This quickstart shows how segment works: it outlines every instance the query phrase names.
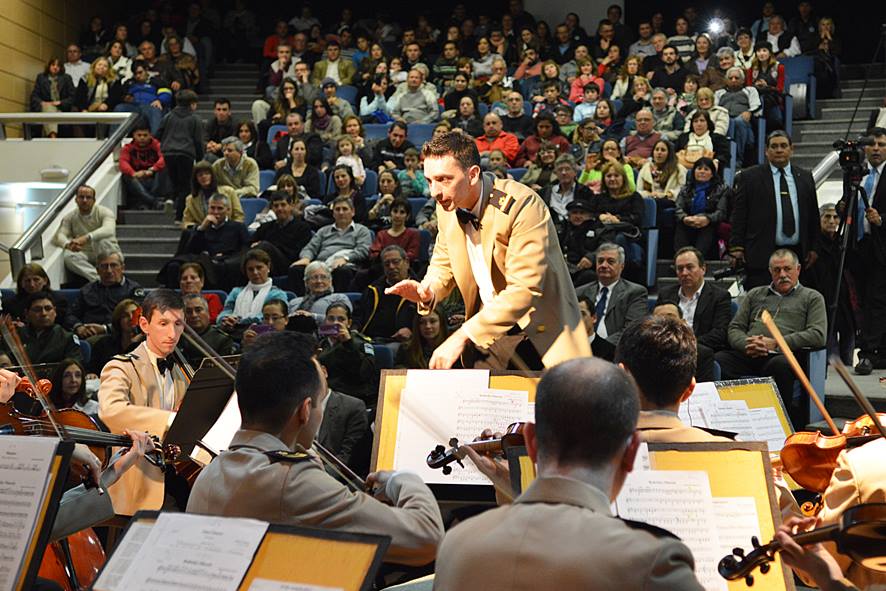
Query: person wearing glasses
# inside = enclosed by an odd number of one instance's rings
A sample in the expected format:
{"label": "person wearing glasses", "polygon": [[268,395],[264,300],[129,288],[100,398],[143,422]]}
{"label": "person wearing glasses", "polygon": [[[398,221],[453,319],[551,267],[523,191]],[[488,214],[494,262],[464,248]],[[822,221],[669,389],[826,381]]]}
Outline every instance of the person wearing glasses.
{"label": "person wearing glasses", "polygon": [[783,248],[773,252],[769,259],[769,270],[772,280],[769,285],[757,287],[748,292],[728,327],[727,336],[730,348],[716,353],[715,357],[721,367],[723,379],[736,379],[749,376],[772,376],[796,429],[804,428],[809,419],[806,402],[793,400],[794,375],[788,361],[761,320],[764,309],[769,312],[788,345],[795,353],[804,348],[820,349],[826,345],[827,319],[824,298],[820,293],[799,283],[801,265],[794,250]]}
{"label": "person wearing glasses", "polygon": [[119,302],[127,298],[139,300],[144,297],[144,291],[140,284],[125,276],[125,263],[123,255],[116,246],[105,245],[97,254],[96,268],[99,275],[98,279],[89,283],[81,288],[77,298],[69,309],[67,318],[63,324],[68,330],[73,330],[80,339],[99,335],[111,333],[113,311]]}

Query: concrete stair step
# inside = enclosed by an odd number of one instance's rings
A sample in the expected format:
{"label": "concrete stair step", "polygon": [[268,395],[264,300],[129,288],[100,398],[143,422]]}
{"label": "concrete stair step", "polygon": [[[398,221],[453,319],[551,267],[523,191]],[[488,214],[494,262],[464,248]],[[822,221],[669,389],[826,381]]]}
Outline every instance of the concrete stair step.
{"label": "concrete stair step", "polygon": [[860,75],[841,80],[841,88],[848,89],[862,88],[867,80],[867,87],[886,84],[886,77],[884,77],[884,68],[883,64],[878,64],[870,73],[867,68],[860,70]]}
{"label": "concrete stair step", "polygon": [[118,241],[124,253],[132,253],[136,254],[143,253],[162,254],[170,256],[175,254],[179,241],[179,236],[174,237],[163,238],[151,237],[142,237],[122,238],[118,237]]}
{"label": "concrete stair step", "polygon": [[131,270],[129,267],[129,261],[127,257],[127,263],[126,276],[142,285],[143,287],[147,288],[160,287],[156,280],[156,276],[159,269],[155,270]]}
{"label": "concrete stair step", "polygon": [[829,99],[817,101],[817,107],[823,109],[837,107],[850,107],[854,108],[857,103],[860,109],[871,109],[876,108],[882,105],[882,98],[886,93],[886,89],[879,89],[873,92],[869,88],[866,93],[859,103],[857,94],[852,97],[846,97],[838,99]]}
{"label": "concrete stair step", "polygon": [[150,271],[156,273],[171,257],[171,255],[161,253],[125,252],[127,273],[131,270]]}
{"label": "concrete stair step", "polygon": [[121,224],[127,224],[173,226],[173,215],[158,211],[118,210],[118,218]]}
{"label": "concrete stair step", "polygon": [[144,224],[121,224],[117,226],[117,236],[119,241],[127,239],[142,239],[146,238],[167,239],[173,239],[177,240],[181,233],[181,231],[177,225],[173,225],[170,220],[170,223],[162,225]]}

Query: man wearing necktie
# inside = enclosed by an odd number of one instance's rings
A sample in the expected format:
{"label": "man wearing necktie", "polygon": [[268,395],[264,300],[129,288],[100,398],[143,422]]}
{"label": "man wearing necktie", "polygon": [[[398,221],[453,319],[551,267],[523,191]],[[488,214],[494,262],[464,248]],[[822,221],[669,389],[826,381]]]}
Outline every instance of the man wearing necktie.
{"label": "man wearing necktie", "polygon": [[[853,230],[857,243],[856,251],[847,255],[847,263],[856,275],[862,310],[861,335],[858,343],[860,348],[859,361],[855,368],[856,373],[867,376],[874,369],[886,369],[886,232],[880,212],[886,209],[886,184],[880,180],[886,169],[886,128],[873,128],[870,133],[872,144],[865,147],[869,172],[862,180],[861,185],[865,191],[868,207],[859,199]],[[842,200],[838,205],[838,211],[845,211],[847,204]]]}
{"label": "man wearing necktie", "polygon": [[423,149],[425,174],[437,204],[438,234],[430,266],[422,282],[406,279],[385,290],[417,303],[420,315],[428,313],[457,286],[465,302],[466,322],[434,351],[429,365],[433,369],[451,369],[469,344],[507,364],[509,355],[505,350],[516,348],[516,366],[537,369],[552,366],[562,361],[591,354],[575,293],[548,208],[537,194],[524,185],[511,180],[502,180],[481,171],[479,154],[474,141],[464,133],[452,132],[428,142]]}
{"label": "man wearing necktie", "polygon": [[766,140],[767,163],[745,169],[736,177],[734,206],[731,221],[730,253],[735,265],[746,264],[745,290],[767,284],[771,281],[768,269],[768,258],[778,248],[786,248],[795,252],[805,268],[812,266],[817,258],[816,241],[820,232],[816,188],[811,173],[791,164],[793,149],[790,137],[783,130],[770,133]]}
{"label": "man wearing necktie", "polygon": [[[184,305],[180,294],[168,289],[157,289],[148,294],[142,305],[143,314],[138,321],[139,327],[146,336],[145,341],[129,354],[116,356],[106,364],[101,374],[101,383],[98,394],[99,416],[112,432],[121,433],[126,429],[145,431],[162,439],[171,423],[187,389],[187,380],[181,369],[173,360],[172,354],[184,329]],[[140,510],[157,510],[164,506],[165,498],[164,473],[157,467],[141,461],[109,489],[116,514],[131,515]]]}

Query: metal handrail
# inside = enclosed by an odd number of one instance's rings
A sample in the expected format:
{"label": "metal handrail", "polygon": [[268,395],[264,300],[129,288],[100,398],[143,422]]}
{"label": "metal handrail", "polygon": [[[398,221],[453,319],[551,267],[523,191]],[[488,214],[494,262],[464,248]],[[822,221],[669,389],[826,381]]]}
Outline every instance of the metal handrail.
{"label": "metal handrail", "polygon": [[8,250],[13,277],[17,276],[22,267],[26,264],[25,253],[30,250],[32,259],[43,259],[43,233],[76,194],[77,187],[85,183],[130,132],[141,115],[135,113],[2,113],[0,117],[0,124],[4,131],[7,123],[57,123],[61,124],[82,123],[93,124],[98,123],[119,125],[90,158],[76,175]]}
{"label": "metal handrail", "polygon": [[828,179],[833,171],[839,167],[839,152],[835,150],[830,152],[813,168],[812,173],[816,188],[820,188]]}

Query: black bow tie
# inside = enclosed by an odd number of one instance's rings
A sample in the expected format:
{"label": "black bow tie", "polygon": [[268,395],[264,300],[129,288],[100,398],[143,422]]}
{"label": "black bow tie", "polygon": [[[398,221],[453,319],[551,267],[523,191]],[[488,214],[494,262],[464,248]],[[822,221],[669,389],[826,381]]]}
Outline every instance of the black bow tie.
{"label": "black bow tie", "polygon": [[478,217],[470,211],[466,209],[462,208],[456,208],[456,214],[459,222],[462,226],[469,223],[474,226],[475,231],[480,229],[480,223]]}
{"label": "black bow tie", "polygon": [[167,369],[172,370],[176,364],[175,359],[171,357],[167,358],[157,358],[157,365],[159,372],[164,376]]}

